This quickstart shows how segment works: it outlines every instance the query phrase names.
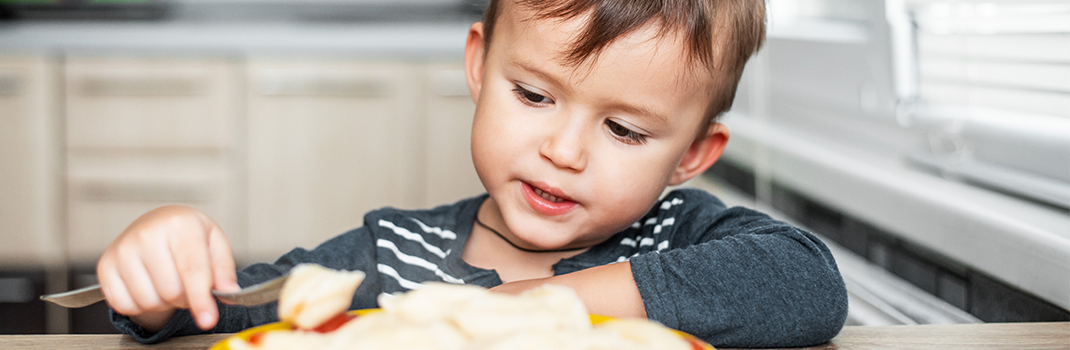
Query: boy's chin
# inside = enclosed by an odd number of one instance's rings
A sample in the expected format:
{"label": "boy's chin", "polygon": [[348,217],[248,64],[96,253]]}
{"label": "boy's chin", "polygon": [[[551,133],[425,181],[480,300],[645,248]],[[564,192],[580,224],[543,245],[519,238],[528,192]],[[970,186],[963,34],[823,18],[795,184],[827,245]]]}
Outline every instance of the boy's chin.
{"label": "boy's chin", "polygon": [[552,233],[574,232],[565,225],[558,223],[534,223],[530,222],[522,222],[519,230],[512,231],[514,237],[521,241],[527,246],[537,249],[558,249],[574,243],[574,237],[558,236],[547,236]]}
{"label": "boy's chin", "polygon": [[595,245],[608,238],[611,234],[607,235],[600,240],[588,234],[580,234],[577,229],[566,224],[567,225],[526,225],[522,231],[513,231],[513,236],[524,243],[526,246],[541,250],[550,250],[576,248],[578,249]]}

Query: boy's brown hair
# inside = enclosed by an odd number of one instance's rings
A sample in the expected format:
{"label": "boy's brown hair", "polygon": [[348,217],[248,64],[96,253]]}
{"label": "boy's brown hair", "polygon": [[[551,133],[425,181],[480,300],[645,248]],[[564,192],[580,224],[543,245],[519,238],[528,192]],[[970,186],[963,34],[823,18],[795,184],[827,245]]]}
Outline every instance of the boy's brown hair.
{"label": "boy's brown hair", "polygon": [[[601,50],[618,38],[655,20],[659,22],[661,35],[680,33],[684,39],[689,63],[702,63],[711,73],[723,75],[726,79],[714,88],[716,95],[708,110],[707,121],[711,121],[731,107],[739,80],[747,59],[759,50],[765,37],[765,13],[764,0],[516,0],[517,5],[533,11],[537,20],[550,19],[567,20],[590,13],[590,19],[566,52],[565,64],[578,65],[599,54]],[[483,19],[485,44],[489,49],[501,0],[491,0]]]}

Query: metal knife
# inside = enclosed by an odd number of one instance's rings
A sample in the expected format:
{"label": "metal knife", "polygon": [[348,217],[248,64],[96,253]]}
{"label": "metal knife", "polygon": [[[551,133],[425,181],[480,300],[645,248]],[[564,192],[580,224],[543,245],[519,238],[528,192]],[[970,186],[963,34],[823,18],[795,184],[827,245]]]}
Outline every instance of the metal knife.
{"label": "metal knife", "polygon": [[[277,300],[281,289],[288,277],[288,273],[271,280],[243,288],[237,292],[229,293],[213,290],[212,295],[221,302],[232,305],[253,306],[262,304]],[[99,284],[61,293],[42,295],[40,299],[68,308],[78,308],[87,306],[103,300],[104,296]]]}

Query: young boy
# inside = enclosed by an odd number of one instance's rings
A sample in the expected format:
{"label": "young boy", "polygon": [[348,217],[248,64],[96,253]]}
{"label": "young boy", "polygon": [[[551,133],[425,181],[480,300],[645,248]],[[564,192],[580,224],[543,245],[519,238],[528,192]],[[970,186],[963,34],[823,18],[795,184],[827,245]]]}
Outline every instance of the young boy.
{"label": "young boy", "polygon": [[220,228],[207,215],[189,207],[173,206],[156,209],[136,220],[102,255],[97,272],[118,328],[144,342],[158,342],[171,336],[210,332],[232,332],[276,320],[275,303],[248,308],[217,304],[209,293],[211,289],[230,291],[280,275],[299,262],[314,262],[331,268],[364,271],[369,274],[355,295],[351,308],[374,308],[378,294],[413,290],[426,281],[473,284],[513,293],[549,282],[575,288],[592,313],[623,317],[646,317],[692,334],[720,347],[787,347],[824,343],[838,333],[846,317],[846,291],[831,254],[816,237],[746,208],[727,208],[708,192],[678,189],[659,199],[664,189],[697,176],[717,160],[730,134],[715,118],[729,108],[746,59],[759,48],[764,36],[764,6],[761,0],[655,1],[501,0],[491,2],[483,22],[470,26],[465,60],[469,89],[477,106],[472,132],[472,157],[487,194],[428,210],[407,211],[388,208],[367,213],[363,226],[334,238],[311,250],[295,249],[272,264],[256,264],[236,273],[228,243]]}

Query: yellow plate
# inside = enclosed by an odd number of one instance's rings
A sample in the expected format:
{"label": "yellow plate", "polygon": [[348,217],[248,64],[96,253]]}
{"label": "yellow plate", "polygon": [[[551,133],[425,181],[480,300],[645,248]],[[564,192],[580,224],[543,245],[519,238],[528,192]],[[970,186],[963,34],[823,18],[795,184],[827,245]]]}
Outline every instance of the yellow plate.
{"label": "yellow plate", "polygon": [[[228,343],[231,340],[237,338],[247,341],[255,334],[271,331],[279,331],[292,329],[291,325],[284,322],[276,322],[255,327],[239,332],[216,343],[208,350],[230,350]],[[678,336],[692,344],[692,347],[704,350],[715,350],[715,348],[707,343],[689,334],[676,330],[671,330]],[[590,317],[592,324],[598,324],[610,321],[614,319],[613,317],[597,315],[592,314]],[[363,315],[381,311],[379,309],[350,310],[348,314]]]}

